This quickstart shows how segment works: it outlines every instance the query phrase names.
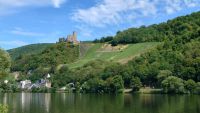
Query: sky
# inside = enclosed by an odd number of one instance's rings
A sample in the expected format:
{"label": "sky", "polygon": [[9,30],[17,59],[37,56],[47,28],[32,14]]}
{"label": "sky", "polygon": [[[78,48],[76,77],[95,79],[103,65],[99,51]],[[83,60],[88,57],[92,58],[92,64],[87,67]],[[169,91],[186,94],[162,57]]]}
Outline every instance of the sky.
{"label": "sky", "polygon": [[19,47],[25,45],[37,43],[55,43],[59,37],[65,37],[75,31],[78,33],[78,39],[82,41],[94,40],[94,39],[103,37],[104,36],[114,36],[117,31],[121,31],[133,27],[139,27],[143,25],[149,26],[148,25],[161,23],[179,16],[190,14],[190,13],[200,11],[200,0],[0,0],[0,47],[6,50],[9,49]]}

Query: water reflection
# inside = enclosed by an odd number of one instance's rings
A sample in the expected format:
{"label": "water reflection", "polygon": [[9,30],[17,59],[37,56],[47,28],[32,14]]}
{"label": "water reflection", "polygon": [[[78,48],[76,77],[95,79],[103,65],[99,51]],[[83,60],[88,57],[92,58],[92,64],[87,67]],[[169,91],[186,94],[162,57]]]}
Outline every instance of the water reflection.
{"label": "water reflection", "polygon": [[51,98],[51,94],[49,93],[44,94],[45,98],[43,99],[45,99],[44,103],[45,101],[44,106],[45,104],[46,113],[49,113],[50,111]]}
{"label": "water reflection", "polygon": [[8,101],[7,96],[8,94],[3,94],[3,104],[7,104],[7,99]]}
{"label": "water reflection", "polygon": [[25,113],[30,111],[30,106],[31,108],[30,104],[31,106],[32,95],[29,93],[21,93],[21,97],[19,94],[18,97],[21,101],[21,104],[20,104],[22,112]]}
{"label": "water reflection", "polygon": [[200,96],[196,95],[132,95],[128,94],[120,95],[106,95],[84,94],[72,94],[60,93],[56,94],[44,93],[21,93],[11,94],[8,93],[4,94],[0,94],[0,103],[8,104],[10,110],[9,113],[200,113]]}

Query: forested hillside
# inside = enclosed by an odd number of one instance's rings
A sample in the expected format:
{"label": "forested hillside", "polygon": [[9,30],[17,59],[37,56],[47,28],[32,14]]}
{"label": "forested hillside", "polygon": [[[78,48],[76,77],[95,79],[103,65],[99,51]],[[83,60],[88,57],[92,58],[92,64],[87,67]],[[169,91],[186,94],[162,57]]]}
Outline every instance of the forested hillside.
{"label": "forested hillside", "polygon": [[129,61],[129,66],[131,66],[133,71],[132,72],[133,75],[140,77],[143,83],[147,85],[151,85],[154,86],[159,85],[159,81],[160,77],[163,79],[166,77],[171,76],[175,76],[185,80],[191,79],[195,81],[200,81],[200,67],[199,69],[200,63],[200,31],[194,31],[193,33],[185,35],[180,37],[176,37],[174,40],[170,41],[165,41],[165,42],[162,46],[156,47],[158,48],[150,52],[146,53],[130,62]]}
{"label": "forested hillside", "polygon": [[40,53],[48,47],[52,46],[54,44],[46,43],[42,43],[40,44],[33,44],[25,46],[24,46],[17,48],[11,49],[7,51],[10,55],[12,58],[12,59],[16,59],[16,58],[21,56],[25,54],[30,54],[28,55],[32,54],[36,54]]}
{"label": "forested hillside", "polygon": [[38,68],[50,68],[54,66],[56,67],[59,64],[64,64],[73,62],[77,60],[79,56],[79,47],[77,46],[73,46],[73,45],[69,47],[66,46],[66,43],[58,43],[44,49],[41,53],[35,54],[25,54],[20,57],[19,57],[13,61],[12,66],[12,71],[25,71],[34,70]]}
{"label": "forested hillside", "polygon": [[196,88],[195,82],[200,82],[200,11],[187,16],[179,17],[173,20],[171,20],[166,23],[162,23],[158,25],[154,25],[147,27],[142,26],[141,28],[132,28],[119,33],[114,37],[113,42],[121,43],[125,44],[130,43],[134,43],[150,41],[160,41],[164,42],[163,45],[159,45],[155,50],[145,53],[129,62],[126,67],[124,72],[118,71],[117,73],[118,68],[114,69],[116,74],[120,75],[126,79],[124,81],[126,85],[131,83],[131,78],[136,77],[140,79],[143,85],[147,86],[158,87],[163,87],[164,91],[168,93],[182,93],[186,91],[193,92],[195,86]]}
{"label": "forested hillside", "polygon": [[[124,31],[121,31],[117,32],[116,36],[114,36],[113,40],[111,41],[113,44],[117,44],[121,43],[122,44],[143,42],[158,41],[173,40],[177,37],[179,36],[183,36],[185,34],[193,32],[199,29],[200,23],[200,18],[199,20],[200,14],[200,12],[198,12],[190,15],[179,17],[175,19],[156,25],[156,24],[148,26],[142,26],[139,28],[130,28]],[[108,41],[109,41],[113,38],[109,38],[109,36],[106,41],[103,37],[103,40],[100,40],[105,42]]]}
{"label": "forested hillside", "polygon": [[[200,89],[200,37],[200,12],[185,16],[174,19],[167,22],[156,25],[152,25],[147,27],[133,28],[118,33],[113,39],[108,41],[114,46],[120,44],[124,44],[144,42],[159,41],[164,43],[153,50],[145,53],[137,57],[132,60],[127,64],[123,65],[117,64],[109,65],[103,68],[99,68],[97,63],[91,63],[75,70],[74,73],[76,75],[75,80],[82,84],[86,91],[91,92],[99,92],[103,91],[107,92],[109,88],[109,91],[118,91],[124,87],[129,88],[133,88],[133,91],[137,91],[141,86],[147,86],[157,88],[163,88],[163,92],[168,93],[199,93]],[[81,75],[86,77],[80,79],[80,78],[76,76],[81,76]],[[89,70],[85,70],[82,68],[87,68],[90,67]],[[99,41],[103,42],[105,39]],[[99,42],[97,39],[95,42]],[[79,72],[79,74],[75,73]]]}

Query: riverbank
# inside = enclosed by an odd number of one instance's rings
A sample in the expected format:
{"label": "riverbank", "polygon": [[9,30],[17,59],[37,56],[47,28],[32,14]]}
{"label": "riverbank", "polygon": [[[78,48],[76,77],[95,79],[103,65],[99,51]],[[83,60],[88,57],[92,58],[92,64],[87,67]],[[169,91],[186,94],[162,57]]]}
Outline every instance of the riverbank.
{"label": "riverbank", "polygon": [[147,94],[159,94],[163,93],[163,90],[161,89],[147,88],[141,88],[138,92],[138,93]]}
{"label": "riverbank", "polygon": [[[158,89],[152,88],[146,87],[148,88],[142,88],[138,91],[134,92],[134,93],[145,94],[162,94],[163,92],[163,90],[162,89]],[[124,89],[124,93],[133,93],[132,91],[132,89]]]}

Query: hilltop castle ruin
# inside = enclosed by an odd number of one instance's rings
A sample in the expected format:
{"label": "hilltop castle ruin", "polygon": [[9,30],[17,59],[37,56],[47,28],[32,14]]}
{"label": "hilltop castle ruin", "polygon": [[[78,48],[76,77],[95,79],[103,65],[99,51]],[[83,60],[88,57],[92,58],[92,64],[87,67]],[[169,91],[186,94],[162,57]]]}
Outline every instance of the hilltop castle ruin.
{"label": "hilltop castle ruin", "polygon": [[71,43],[76,45],[80,43],[81,42],[77,40],[77,33],[75,32],[74,31],[72,35],[68,35],[67,38],[61,38],[60,37],[59,42],[64,42]]}

